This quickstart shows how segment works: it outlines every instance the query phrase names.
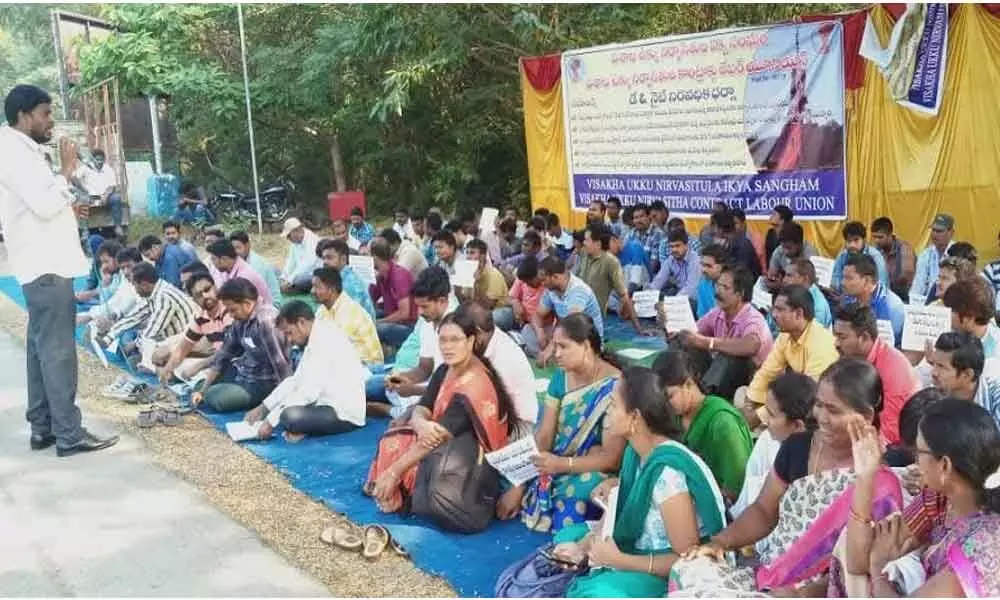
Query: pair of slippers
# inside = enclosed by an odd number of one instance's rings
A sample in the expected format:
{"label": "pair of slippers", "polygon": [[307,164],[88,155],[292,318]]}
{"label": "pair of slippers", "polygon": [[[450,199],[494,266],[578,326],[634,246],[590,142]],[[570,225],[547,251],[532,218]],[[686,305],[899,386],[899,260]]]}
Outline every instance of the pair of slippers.
{"label": "pair of slippers", "polygon": [[393,538],[385,527],[381,525],[369,525],[362,528],[346,520],[342,520],[337,523],[323,530],[320,535],[320,539],[323,543],[353,552],[360,552],[363,557],[369,560],[374,560],[378,558],[388,549],[398,556],[409,557],[408,552]]}
{"label": "pair of slippers", "polygon": [[167,426],[175,426],[181,424],[182,420],[182,412],[174,408],[153,405],[151,408],[140,411],[136,417],[137,426],[144,428],[150,428],[160,424]]}

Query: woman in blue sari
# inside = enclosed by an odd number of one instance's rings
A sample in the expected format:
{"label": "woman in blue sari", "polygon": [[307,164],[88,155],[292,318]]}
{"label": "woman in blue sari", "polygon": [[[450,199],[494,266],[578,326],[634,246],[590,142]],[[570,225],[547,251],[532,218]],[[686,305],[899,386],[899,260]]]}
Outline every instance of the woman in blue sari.
{"label": "woman in blue sari", "polygon": [[604,432],[604,419],[611,402],[615,385],[621,375],[619,370],[601,357],[601,337],[589,316],[576,312],[562,320],[555,329],[553,336],[557,369],[550,381],[541,422],[536,433],[536,440],[540,453],[534,460],[540,476],[524,485],[521,493],[506,494],[505,505],[499,509],[500,518],[512,518],[516,513],[520,501],[522,521],[533,530],[546,532],[597,518],[601,512],[590,500],[591,491],[611,473],[617,472],[626,441],[620,436]]}

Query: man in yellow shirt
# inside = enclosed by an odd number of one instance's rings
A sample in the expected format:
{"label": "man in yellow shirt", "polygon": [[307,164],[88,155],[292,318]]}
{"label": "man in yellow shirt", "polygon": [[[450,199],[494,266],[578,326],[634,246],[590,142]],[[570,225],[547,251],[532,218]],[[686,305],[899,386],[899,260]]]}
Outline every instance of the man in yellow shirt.
{"label": "man in yellow shirt", "polygon": [[466,259],[478,262],[476,273],[472,300],[489,310],[506,306],[509,301],[509,291],[504,276],[499,270],[488,263],[488,248],[484,240],[474,239],[468,242],[465,249]]}
{"label": "man in yellow shirt", "polygon": [[369,313],[358,303],[346,294],[342,293],[342,282],[340,274],[335,268],[324,267],[314,270],[312,279],[313,293],[319,304],[316,314],[316,319],[328,319],[340,326],[357,350],[364,364],[382,364],[384,360],[383,351],[379,340],[375,323]]}
{"label": "man in yellow shirt", "polygon": [[757,427],[765,420],[767,393],[770,383],[788,370],[807,375],[817,380],[824,370],[839,358],[832,332],[814,321],[814,302],[810,291],[803,286],[791,285],[783,288],[774,299],[772,314],[780,331],[773,348],[753,378],[749,386],[746,405],[741,409],[752,430]]}

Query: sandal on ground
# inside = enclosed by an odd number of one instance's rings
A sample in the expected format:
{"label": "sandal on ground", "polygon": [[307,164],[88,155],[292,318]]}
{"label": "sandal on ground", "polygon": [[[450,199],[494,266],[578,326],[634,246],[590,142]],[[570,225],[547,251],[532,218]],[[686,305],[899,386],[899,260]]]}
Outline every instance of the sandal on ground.
{"label": "sandal on ground", "polygon": [[359,528],[348,522],[345,521],[329,527],[323,530],[320,535],[320,540],[325,544],[338,547],[345,550],[355,552],[361,549],[364,545],[364,541],[361,536],[361,532]]}
{"label": "sandal on ground", "polygon": [[399,543],[395,538],[391,537],[390,540],[390,547],[393,552],[398,556],[405,558],[409,558],[409,552],[399,544]]}
{"label": "sandal on ground", "polygon": [[180,425],[183,421],[181,413],[173,408],[159,407],[160,413],[160,422],[166,426],[175,426]]}
{"label": "sandal on ground", "polygon": [[154,405],[150,408],[139,412],[136,418],[137,425],[142,428],[152,428],[158,424],[162,424],[166,426],[175,426],[182,423],[182,416],[178,411]]}
{"label": "sandal on ground", "polygon": [[153,428],[160,420],[160,410],[155,407],[146,409],[139,412],[136,417],[137,426],[141,428]]}
{"label": "sandal on ground", "polygon": [[139,383],[131,393],[127,397],[123,399],[126,404],[154,404],[154,392],[146,383]]}
{"label": "sandal on ground", "polygon": [[388,546],[391,537],[387,529],[380,525],[369,525],[364,528],[363,539],[364,537],[364,546],[362,550],[362,556],[369,560],[374,560],[381,556]]}

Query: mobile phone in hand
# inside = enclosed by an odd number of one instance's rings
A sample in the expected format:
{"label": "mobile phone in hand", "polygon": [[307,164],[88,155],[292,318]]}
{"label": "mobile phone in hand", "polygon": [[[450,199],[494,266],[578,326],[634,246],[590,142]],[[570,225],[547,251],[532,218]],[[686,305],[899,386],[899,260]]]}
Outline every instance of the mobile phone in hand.
{"label": "mobile phone in hand", "polygon": [[577,563],[556,555],[552,550],[542,550],[541,555],[551,562],[565,566],[574,569],[579,569],[584,566],[585,562]]}

